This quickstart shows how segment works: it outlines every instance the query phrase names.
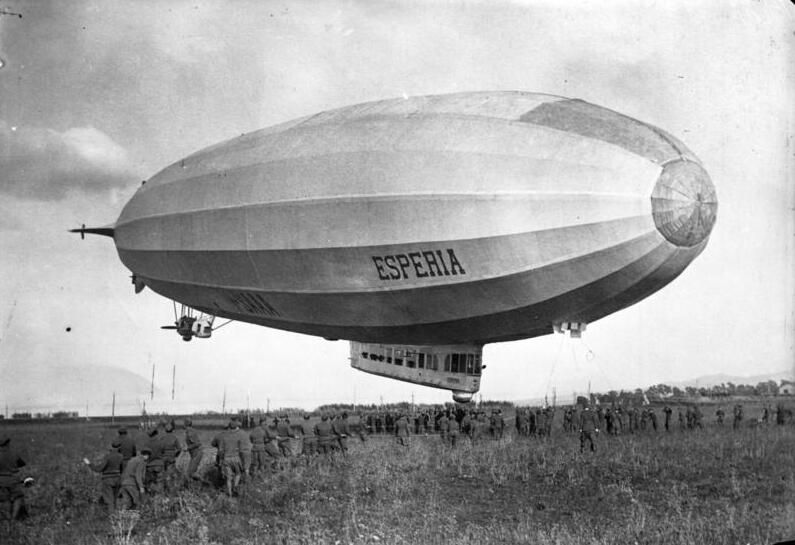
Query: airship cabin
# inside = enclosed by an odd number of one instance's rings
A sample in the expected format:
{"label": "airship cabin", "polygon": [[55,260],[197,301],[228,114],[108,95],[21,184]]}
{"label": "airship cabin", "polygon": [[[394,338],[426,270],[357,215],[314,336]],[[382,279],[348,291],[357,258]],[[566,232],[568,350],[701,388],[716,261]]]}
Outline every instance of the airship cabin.
{"label": "airship cabin", "polygon": [[452,390],[454,400],[458,402],[468,402],[479,389],[482,370],[482,347],[465,345],[429,346],[389,345],[369,343],[350,342],[351,350],[350,359],[352,367],[368,373],[431,387]]}

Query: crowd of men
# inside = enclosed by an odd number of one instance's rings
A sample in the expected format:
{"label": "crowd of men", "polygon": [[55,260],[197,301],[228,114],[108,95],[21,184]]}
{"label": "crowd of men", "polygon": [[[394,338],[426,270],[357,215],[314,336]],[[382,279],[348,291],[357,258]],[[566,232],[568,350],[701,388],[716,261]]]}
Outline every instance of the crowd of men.
{"label": "crowd of men", "polygon": [[[215,461],[199,471],[206,449],[190,418],[183,419],[184,436],[178,438],[175,420],[162,420],[137,438],[125,427],[119,428],[106,453],[93,463],[84,457],[84,464],[100,475],[99,494],[109,510],[139,508],[148,496],[181,486],[194,480],[209,484],[216,475],[230,497],[239,494],[240,485],[259,475],[283,470],[291,464],[290,459],[300,457],[307,460],[318,455],[329,456],[336,452],[348,456],[350,437],[357,436],[364,442],[369,434],[393,435],[397,445],[408,447],[411,435],[437,434],[446,446],[455,447],[464,439],[474,443],[484,439],[501,440],[506,432],[507,424],[501,408],[485,410],[458,405],[433,407],[409,414],[405,412],[379,411],[359,415],[356,424],[351,424],[346,411],[334,415],[324,412],[317,421],[306,414],[295,423],[285,413],[276,417],[262,416],[256,425],[243,429],[240,420],[233,418],[212,439],[209,446],[215,447]],[[562,411],[562,429],[564,433],[579,433],[581,451],[595,451],[600,429],[610,436],[673,430],[673,409],[666,405],[661,410],[649,405],[639,407],[597,406],[582,403],[575,406],[535,408],[518,407],[515,411],[514,423],[516,436],[545,438],[551,436],[556,415]],[[24,486],[33,483],[31,478],[21,479],[20,469],[26,465],[7,436],[0,436],[0,504],[8,502],[10,519],[14,520],[25,516]],[[679,430],[696,430],[703,427],[703,411],[697,404],[676,408]],[[779,405],[775,410],[768,406],[763,407],[759,422],[766,425],[774,415],[777,425],[792,422],[792,410]],[[740,427],[744,417],[743,405],[737,404],[732,409],[733,429]],[[721,406],[715,410],[715,423],[723,427],[726,414]],[[188,457],[183,470],[177,470],[177,459],[183,453]]]}

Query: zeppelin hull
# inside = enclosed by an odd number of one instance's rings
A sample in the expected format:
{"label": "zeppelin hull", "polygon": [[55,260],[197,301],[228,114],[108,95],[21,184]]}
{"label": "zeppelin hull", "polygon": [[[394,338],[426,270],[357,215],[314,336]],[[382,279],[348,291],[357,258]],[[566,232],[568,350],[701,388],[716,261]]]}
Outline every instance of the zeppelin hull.
{"label": "zeppelin hull", "polygon": [[127,205],[116,224],[114,237],[122,262],[151,288],[170,298],[217,315],[296,332],[371,343],[441,344],[498,342],[547,334],[558,321],[590,322],[639,301],[674,279],[705,247],[718,208],[712,184],[696,157],[677,140],[656,128],[584,102],[527,93],[468,93],[373,103],[327,112],[235,139],[204,150],[169,167],[148,181]]}

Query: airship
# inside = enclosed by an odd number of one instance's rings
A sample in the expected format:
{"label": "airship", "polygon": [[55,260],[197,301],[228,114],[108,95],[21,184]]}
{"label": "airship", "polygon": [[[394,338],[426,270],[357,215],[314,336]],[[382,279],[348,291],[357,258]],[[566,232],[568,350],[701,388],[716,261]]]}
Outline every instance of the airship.
{"label": "airship", "polygon": [[[122,263],[132,272],[137,291],[146,287],[201,314],[337,340],[350,340],[350,365],[365,372],[452,391],[455,401],[468,401],[481,386],[483,345],[562,332],[578,337],[588,324],[646,298],[673,280],[704,250],[716,219],[717,201],[714,185],[699,159],[681,141],[657,127],[582,100],[537,93],[502,91],[464,93],[383,100],[322,112],[227,140],[173,163],[143,183],[111,226],[73,230],[112,236]],[[206,321],[196,332],[210,336]],[[191,339],[190,324],[179,334]]]}

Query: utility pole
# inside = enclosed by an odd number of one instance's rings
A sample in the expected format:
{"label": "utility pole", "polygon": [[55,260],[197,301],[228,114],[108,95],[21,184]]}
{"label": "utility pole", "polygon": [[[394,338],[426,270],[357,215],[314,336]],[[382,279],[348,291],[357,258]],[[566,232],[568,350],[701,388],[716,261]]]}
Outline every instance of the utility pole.
{"label": "utility pole", "polygon": [[115,425],[115,406],[116,398],[115,391],[113,392],[112,405],[112,425]]}
{"label": "utility pole", "polygon": [[222,415],[225,415],[226,396],[226,385],[224,388],[222,403]]}
{"label": "utility pole", "polygon": [[175,380],[176,364],[173,364],[172,371],[172,387],[171,396],[172,402],[175,398]]}
{"label": "utility pole", "polygon": [[[150,387],[150,400],[153,400],[154,392],[155,369],[155,365],[156,364],[152,363],[152,373]],[[151,354],[150,352],[149,356],[150,362],[151,360]]]}

